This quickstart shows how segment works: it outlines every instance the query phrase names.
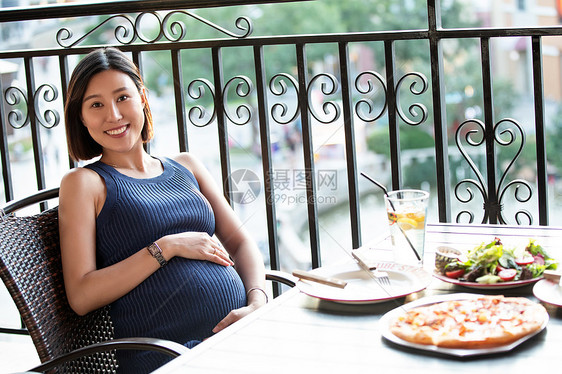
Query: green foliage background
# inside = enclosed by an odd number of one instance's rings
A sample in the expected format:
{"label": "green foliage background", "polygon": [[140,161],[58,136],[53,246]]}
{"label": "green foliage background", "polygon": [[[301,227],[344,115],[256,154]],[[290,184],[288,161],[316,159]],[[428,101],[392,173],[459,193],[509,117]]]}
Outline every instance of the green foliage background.
{"label": "green foliage background", "polygon": [[[288,3],[199,9],[196,14],[230,30],[235,30],[235,20],[242,15],[252,19],[254,29],[252,37],[335,33],[428,29],[426,1],[362,0],[320,0]],[[475,113],[477,118],[482,119],[481,109],[483,101],[478,40],[461,39],[443,41],[445,73],[447,123],[449,143],[454,144],[455,130],[466,118],[467,109]],[[423,104],[427,109],[428,120],[415,128],[400,122],[401,150],[433,147],[433,121],[431,87],[429,82],[426,92],[421,95],[414,95],[405,88],[399,93],[404,113],[412,103]],[[430,81],[429,50],[426,40],[412,40],[395,42],[396,64],[396,75],[400,77],[410,72],[421,72]],[[151,52],[143,63],[146,84],[155,94],[160,95],[173,88],[170,57],[168,52]],[[222,63],[226,81],[234,76],[246,75],[253,81],[253,52],[250,47],[222,48]],[[210,52],[207,48],[182,51],[184,85],[198,78],[213,80]],[[290,45],[275,45],[264,47],[266,76],[270,77],[278,73],[288,73],[295,76],[296,62],[294,47]],[[466,6],[471,6],[467,1],[442,1],[442,23],[445,28],[478,27],[478,20],[469,16]],[[503,118],[511,113],[516,99],[511,82],[496,75],[494,81],[494,106],[496,118]],[[384,116],[376,122],[369,125],[366,133],[369,150],[376,153],[388,155],[388,121]],[[172,19],[183,22],[187,31],[187,40],[201,40],[226,37],[218,31],[180,13]],[[435,174],[434,162],[426,162],[422,165],[406,166],[403,174],[409,178],[405,183],[414,186],[426,180],[432,182],[428,177]],[[307,45],[307,59],[310,69],[318,61],[322,61],[331,55],[337,62],[337,45],[324,43]],[[382,41],[363,44],[373,51],[376,71],[384,76],[384,53]],[[533,162],[533,152],[527,149],[518,161],[518,166]],[[512,156],[509,149],[498,156],[505,158]]]}

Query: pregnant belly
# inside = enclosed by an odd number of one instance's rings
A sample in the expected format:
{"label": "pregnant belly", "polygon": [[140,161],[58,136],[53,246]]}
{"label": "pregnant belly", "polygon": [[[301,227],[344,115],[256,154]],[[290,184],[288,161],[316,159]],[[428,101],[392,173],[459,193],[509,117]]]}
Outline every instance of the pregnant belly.
{"label": "pregnant belly", "polygon": [[226,267],[209,262],[174,258],[169,264],[157,271],[130,293],[112,304],[111,313],[115,329],[115,337],[145,336],[173,340],[183,344],[191,340],[202,340],[212,335],[212,328],[232,310],[246,305],[246,297],[243,283],[233,267]]}

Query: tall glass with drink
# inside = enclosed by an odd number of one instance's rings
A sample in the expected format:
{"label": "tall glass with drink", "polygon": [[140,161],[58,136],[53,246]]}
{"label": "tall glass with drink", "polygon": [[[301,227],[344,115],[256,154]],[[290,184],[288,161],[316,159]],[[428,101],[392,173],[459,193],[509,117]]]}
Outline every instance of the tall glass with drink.
{"label": "tall glass with drink", "polygon": [[399,190],[395,191],[390,191],[385,197],[385,201],[387,212],[393,248],[394,261],[398,263],[419,266],[423,266],[423,262],[425,238],[425,231],[427,207],[429,193],[421,190]]}

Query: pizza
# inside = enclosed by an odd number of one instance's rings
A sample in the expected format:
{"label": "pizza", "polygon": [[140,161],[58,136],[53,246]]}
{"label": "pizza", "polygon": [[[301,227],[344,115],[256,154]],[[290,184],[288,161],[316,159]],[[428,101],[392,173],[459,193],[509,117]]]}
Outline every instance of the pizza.
{"label": "pizza", "polygon": [[396,317],[390,324],[390,330],[395,336],[412,343],[449,348],[471,349],[496,347],[509,344],[536,332],[540,331],[548,319],[548,315],[544,307],[523,297],[485,296],[479,296],[471,299],[453,300],[413,308]]}

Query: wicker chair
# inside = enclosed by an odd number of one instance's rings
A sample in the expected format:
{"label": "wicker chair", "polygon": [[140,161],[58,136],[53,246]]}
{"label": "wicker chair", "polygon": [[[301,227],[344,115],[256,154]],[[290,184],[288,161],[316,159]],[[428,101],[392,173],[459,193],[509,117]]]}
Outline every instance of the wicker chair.
{"label": "wicker chair", "polygon": [[58,196],[58,188],[50,190],[42,191],[30,197],[6,204],[0,213],[0,275],[15,303],[35,346],[42,364],[30,371],[37,372],[45,372],[56,368],[58,373],[114,373],[116,369],[115,349],[128,349],[153,350],[175,357],[190,350],[183,345],[173,342],[151,338],[113,339],[113,330],[107,306],[82,317],[73,312],[68,304],[64,287],[59,245],[58,220],[58,212],[56,207],[36,215],[22,217],[16,216],[12,213],[31,204]]}
{"label": "wicker chair", "polygon": [[[60,255],[58,225],[58,211],[56,207],[31,216],[15,216],[14,212],[31,205],[58,197],[59,188],[42,191],[23,199],[8,203],[0,211],[0,275],[15,303],[35,346],[42,364],[30,370],[34,372],[45,372],[56,368],[58,373],[115,373],[117,364],[115,354],[115,349],[133,349],[158,351],[174,357],[190,350],[184,346],[171,341],[149,338],[113,339],[113,329],[107,306],[82,317],[73,312],[67,301],[64,287]],[[266,279],[293,287],[297,279],[281,271],[268,271]]]}

